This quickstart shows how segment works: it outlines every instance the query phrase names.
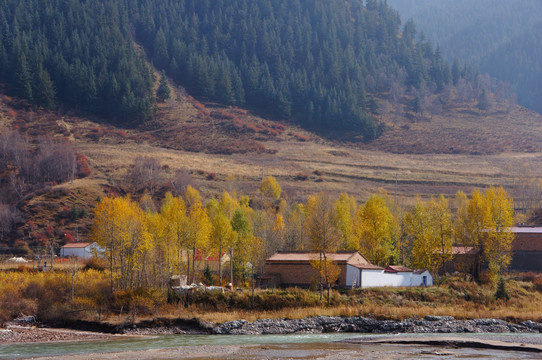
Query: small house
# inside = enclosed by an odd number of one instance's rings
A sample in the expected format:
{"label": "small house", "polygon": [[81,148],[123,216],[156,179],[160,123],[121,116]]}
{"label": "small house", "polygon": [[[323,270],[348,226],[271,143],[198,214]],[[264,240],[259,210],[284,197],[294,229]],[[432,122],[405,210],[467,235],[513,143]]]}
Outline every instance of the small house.
{"label": "small house", "polygon": [[77,257],[81,259],[88,259],[98,254],[103,253],[103,249],[95,242],[89,243],[91,242],[76,242],[72,243],[68,243],[61,247],[60,252],[60,257],[69,257],[73,256]]}
{"label": "small house", "polygon": [[[302,251],[293,251],[291,252],[278,252],[265,261],[265,272],[260,278],[260,285],[264,287],[281,286],[287,287],[289,286],[308,287],[312,284],[317,284],[319,280],[319,276],[317,270],[311,265],[311,261],[319,260],[321,254]],[[358,286],[360,282],[359,277],[359,271],[360,267],[374,267],[363,255],[356,251],[343,251],[341,252],[325,254],[327,258],[335,262],[340,267],[340,274],[337,283],[338,287],[347,287]]]}
{"label": "small house", "polygon": [[[390,266],[383,268],[373,264],[358,251],[344,251],[336,253],[327,253],[327,258],[335,262],[341,268],[337,286],[344,288],[394,287],[409,286],[433,286],[433,281],[431,274],[426,270],[412,270],[402,266]],[[291,286],[308,287],[312,284],[317,284],[319,279],[318,273],[310,263],[320,258],[318,253],[303,252],[278,252],[265,261],[265,272],[259,278],[260,287],[275,287],[279,286],[286,287]]]}
{"label": "small house", "polygon": [[514,233],[514,239],[512,243],[512,248],[513,254],[510,269],[517,271],[529,271],[542,272],[542,227],[514,227],[510,230]]}

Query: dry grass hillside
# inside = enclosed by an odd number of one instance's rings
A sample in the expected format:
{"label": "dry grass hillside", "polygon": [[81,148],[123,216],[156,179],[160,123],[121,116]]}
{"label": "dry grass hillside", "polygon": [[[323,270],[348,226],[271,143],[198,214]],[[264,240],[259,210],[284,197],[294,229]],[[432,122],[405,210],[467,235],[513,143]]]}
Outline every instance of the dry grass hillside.
{"label": "dry grass hillside", "polygon": [[[326,139],[285,122],[265,120],[244,109],[230,108],[195,100],[181,89],[172,88],[173,98],[158,106],[152,119],[134,129],[122,129],[68,113],[55,113],[36,110],[4,95],[0,96],[0,123],[34,137],[46,135],[65,137],[74,143],[78,152],[87,156],[91,171],[91,176],[58,186],[55,194],[44,193],[29,199],[22,208],[41,226],[58,222],[58,211],[75,206],[91,213],[97,198],[113,193],[134,192],[126,183],[126,174],[137,156],[149,156],[160,160],[164,174],[157,195],[164,192],[177,169],[189,168],[194,183],[207,198],[226,190],[253,195],[263,175],[274,175],[283,187],[285,196],[299,201],[312,192],[329,191],[334,195],[345,191],[362,200],[382,188],[403,203],[408,203],[416,194],[426,197],[436,194],[454,195],[459,189],[467,192],[492,185],[502,185],[512,190],[525,174],[517,169],[528,169],[533,177],[542,177],[542,116],[518,106],[509,111],[497,103],[491,111],[481,112],[473,106],[447,106],[439,116],[413,116],[385,103],[382,119],[389,126],[384,135],[371,143],[336,141]],[[89,223],[89,217],[62,225],[71,232],[84,232]]]}

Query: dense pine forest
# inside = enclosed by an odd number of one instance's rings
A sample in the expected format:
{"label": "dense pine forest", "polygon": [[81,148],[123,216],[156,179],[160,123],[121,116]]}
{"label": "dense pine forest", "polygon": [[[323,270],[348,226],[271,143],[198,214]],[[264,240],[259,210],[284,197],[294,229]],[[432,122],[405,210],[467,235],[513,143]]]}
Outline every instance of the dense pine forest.
{"label": "dense pine forest", "polygon": [[542,45],[540,35],[542,31],[542,2],[535,0],[509,1],[503,0],[482,0],[478,1],[462,0],[451,1],[421,0],[388,0],[389,4],[400,12],[404,20],[412,18],[429,39],[442,45],[444,57],[451,61],[456,57],[480,68],[481,72],[487,72],[492,76],[511,83],[518,96],[518,103],[542,113],[542,86],[540,80],[542,73]]}
{"label": "dense pine forest", "polygon": [[52,108],[59,105],[64,105],[119,122],[137,122],[150,113],[153,98],[152,93],[153,80],[143,55],[137,52],[131,39],[131,24],[127,4],[122,1],[43,0],[2,0],[0,8],[0,78],[8,85],[11,93],[45,107]]}
{"label": "dense pine forest", "polygon": [[451,71],[438,52],[427,43],[414,44],[416,32],[411,22],[401,31],[401,21],[398,13],[381,1],[370,0],[364,5],[362,1],[317,1],[285,0],[271,1],[261,0],[209,1],[205,0],[159,1],[140,0],[138,5],[137,38],[145,47],[155,66],[166,70],[169,75],[196,95],[215,99],[226,104],[240,104],[282,118],[287,118],[313,129],[337,129],[362,132],[366,138],[375,138],[382,130],[370,114],[376,110],[372,93],[389,91],[392,82],[404,82],[408,86],[419,87],[423,82],[434,83],[440,89],[451,80]]}
{"label": "dense pine forest", "polygon": [[[402,26],[399,14],[383,1],[295,0],[235,0],[231,1],[213,0],[152,1],[144,0],[85,1],[80,0],[2,0],[0,10],[0,77],[12,93],[47,108],[64,105],[119,122],[136,123],[150,113],[154,99],[151,69],[144,60],[144,55],[155,66],[195,95],[228,104],[246,106],[260,113],[290,120],[312,129],[360,132],[367,139],[376,138],[385,128],[374,119],[378,106],[373,94],[389,91],[397,83],[408,88],[433,87],[439,90],[452,81],[452,74],[439,49],[434,49],[428,41],[416,41],[416,29],[411,21]],[[144,51],[137,51],[136,43],[142,44]]]}

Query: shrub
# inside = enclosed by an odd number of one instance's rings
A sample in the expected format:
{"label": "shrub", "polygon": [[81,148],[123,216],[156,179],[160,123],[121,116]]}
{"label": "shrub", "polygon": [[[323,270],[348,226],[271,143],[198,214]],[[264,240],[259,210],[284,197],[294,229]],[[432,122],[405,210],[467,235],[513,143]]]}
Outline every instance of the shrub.
{"label": "shrub", "polygon": [[302,142],[308,141],[311,139],[307,136],[297,133],[295,133],[294,136],[298,141],[304,141]]}
{"label": "shrub", "polygon": [[204,105],[198,101],[194,101],[194,107],[195,107],[199,110],[203,110],[204,112],[205,108],[205,105]]}
{"label": "shrub", "polygon": [[495,298],[498,299],[504,300],[506,301],[510,299],[510,295],[508,293],[506,289],[505,281],[503,277],[500,277],[499,281],[495,295]]}
{"label": "shrub", "polygon": [[94,257],[90,258],[84,262],[84,265],[82,269],[84,271],[93,270],[102,272],[106,270],[108,265],[107,264],[106,260],[100,258]]}
{"label": "shrub", "polygon": [[83,154],[77,153],[76,156],[77,171],[77,175],[79,178],[83,178],[89,175],[90,175],[91,171],[87,159]]}

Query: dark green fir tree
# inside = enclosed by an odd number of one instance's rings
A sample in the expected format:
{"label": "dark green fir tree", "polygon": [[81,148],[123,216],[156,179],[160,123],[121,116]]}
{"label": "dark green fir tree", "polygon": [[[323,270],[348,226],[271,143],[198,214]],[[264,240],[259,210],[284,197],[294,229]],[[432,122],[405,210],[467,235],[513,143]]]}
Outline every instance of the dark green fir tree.
{"label": "dark green fir tree", "polygon": [[164,71],[162,71],[160,82],[156,92],[156,97],[158,102],[164,102],[169,99],[170,99],[171,95],[171,92]]}

